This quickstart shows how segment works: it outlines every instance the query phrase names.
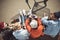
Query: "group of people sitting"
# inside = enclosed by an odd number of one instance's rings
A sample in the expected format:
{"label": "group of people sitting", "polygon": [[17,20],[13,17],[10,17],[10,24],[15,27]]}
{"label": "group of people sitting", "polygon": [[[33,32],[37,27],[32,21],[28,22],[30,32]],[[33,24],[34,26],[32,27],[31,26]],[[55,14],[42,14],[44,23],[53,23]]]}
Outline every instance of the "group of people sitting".
{"label": "group of people sitting", "polygon": [[[44,14],[44,17],[41,18],[37,16],[35,14],[31,14],[31,9],[30,12],[28,13],[28,15],[25,14],[25,10],[23,10],[23,12],[21,10],[20,13],[21,15],[20,15],[21,20],[20,19],[14,20],[11,25],[9,25],[10,27],[8,27],[10,30],[12,30],[10,31],[12,36],[14,36],[15,39],[11,39],[11,40],[58,40],[58,37],[59,37],[59,32],[60,32],[60,21],[59,18],[60,18],[60,12],[54,12],[54,13],[50,13],[49,16],[46,16],[46,14]],[[7,27],[3,27],[3,29],[6,29]],[[9,40],[9,39],[4,39],[4,40]],[[7,38],[8,38],[8,35]],[[2,28],[2,27],[1,28]],[[11,31],[12,31],[12,32]],[[11,37],[11,36],[10,37]]]}

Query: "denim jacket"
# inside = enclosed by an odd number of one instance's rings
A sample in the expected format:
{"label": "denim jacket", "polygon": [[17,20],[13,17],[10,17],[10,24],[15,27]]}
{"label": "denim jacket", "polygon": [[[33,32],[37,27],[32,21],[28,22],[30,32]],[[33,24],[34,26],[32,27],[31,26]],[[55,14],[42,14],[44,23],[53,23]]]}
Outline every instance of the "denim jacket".
{"label": "denim jacket", "polygon": [[14,37],[19,40],[24,40],[29,39],[29,34],[27,30],[25,29],[19,29],[21,30],[17,30],[13,32]]}
{"label": "denim jacket", "polygon": [[42,18],[42,22],[45,26],[46,24],[46,29],[44,30],[44,34],[49,35],[53,37],[54,37],[59,33],[60,27],[60,21],[58,20],[47,20],[48,18],[48,16]]}

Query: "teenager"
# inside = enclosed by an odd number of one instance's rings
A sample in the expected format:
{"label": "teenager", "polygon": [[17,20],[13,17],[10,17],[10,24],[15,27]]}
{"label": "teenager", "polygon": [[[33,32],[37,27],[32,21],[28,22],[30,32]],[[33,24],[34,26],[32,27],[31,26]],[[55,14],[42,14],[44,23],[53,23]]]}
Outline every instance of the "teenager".
{"label": "teenager", "polygon": [[29,36],[30,39],[28,40],[41,40],[41,36],[45,35],[44,34],[43,32],[44,26],[43,26],[41,21],[40,18],[35,17],[37,18],[31,17],[29,18],[27,18],[25,23],[26,25],[26,27],[29,33],[30,33],[30,38]]}
{"label": "teenager", "polygon": [[50,13],[50,15],[48,16],[46,16],[42,18],[42,22],[46,27],[44,31],[45,37],[44,35],[45,40],[49,40],[47,39],[52,40],[58,40],[58,35],[60,28],[60,24],[59,15],[58,17],[57,13]]}
{"label": "teenager", "polygon": [[16,24],[15,22],[15,27],[16,27],[14,31],[13,32],[14,37],[18,40],[28,40],[29,38],[29,34],[27,30],[22,28],[20,23],[18,21]]}

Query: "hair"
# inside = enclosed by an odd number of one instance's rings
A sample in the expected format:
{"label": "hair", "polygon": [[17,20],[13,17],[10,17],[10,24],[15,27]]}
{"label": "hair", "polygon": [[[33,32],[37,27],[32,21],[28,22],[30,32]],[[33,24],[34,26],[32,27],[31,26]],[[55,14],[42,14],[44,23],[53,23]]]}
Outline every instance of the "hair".
{"label": "hair", "polygon": [[54,14],[57,19],[59,19],[60,17],[60,10],[59,12],[55,12]]}
{"label": "hair", "polygon": [[12,23],[20,22],[19,21],[19,19],[16,19],[11,22]]}
{"label": "hair", "polygon": [[0,33],[0,38],[4,40],[15,40],[17,39],[13,36],[12,32],[13,34],[13,30],[7,29],[3,29],[5,30]]}

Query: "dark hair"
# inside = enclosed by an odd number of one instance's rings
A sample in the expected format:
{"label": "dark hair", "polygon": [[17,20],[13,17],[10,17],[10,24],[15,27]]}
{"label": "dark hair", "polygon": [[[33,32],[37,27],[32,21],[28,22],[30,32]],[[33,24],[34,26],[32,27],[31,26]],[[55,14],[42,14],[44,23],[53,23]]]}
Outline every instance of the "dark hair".
{"label": "dark hair", "polygon": [[54,14],[57,19],[60,18],[60,10],[59,12],[55,12]]}
{"label": "dark hair", "polygon": [[11,22],[12,23],[20,22],[19,21],[19,19],[16,19]]}

